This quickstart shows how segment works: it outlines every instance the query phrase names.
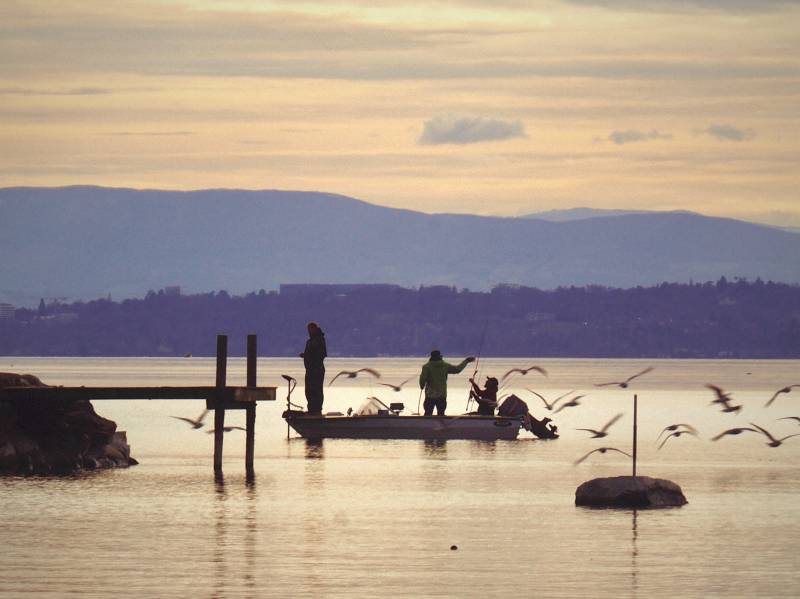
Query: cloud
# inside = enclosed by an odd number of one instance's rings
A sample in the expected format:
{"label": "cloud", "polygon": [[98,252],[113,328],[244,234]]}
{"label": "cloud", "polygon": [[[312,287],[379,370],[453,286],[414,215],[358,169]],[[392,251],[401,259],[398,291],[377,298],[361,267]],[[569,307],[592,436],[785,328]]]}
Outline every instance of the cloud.
{"label": "cloud", "polygon": [[33,96],[37,95],[52,96],[71,96],[94,95],[103,95],[112,93],[111,89],[92,87],[82,87],[78,88],[66,89],[61,90],[57,89],[43,89],[21,88],[0,88],[0,95],[14,95]]}
{"label": "cloud", "polygon": [[618,145],[623,145],[627,143],[664,139],[672,139],[673,135],[662,133],[654,129],[648,132],[644,132],[636,130],[628,130],[622,131],[616,130],[609,134],[607,139]]}
{"label": "cloud", "polygon": [[521,121],[508,121],[479,117],[446,115],[435,117],[426,122],[419,143],[423,145],[452,144],[469,144],[526,137],[524,126]]}
{"label": "cloud", "polygon": [[649,12],[672,13],[707,12],[760,13],[773,12],[799,6],[800,0],[684,0],[680,1],[672,0],[563,0],[569,4],[599,7],[612,10],[619,10],[629,12]]}
{"label": "cloud", "polygon": [[183,136],[194,135],[194,131],[139,131],[141,132],[133,131],[119,131],[108,133],[108,135],[115,136]]}
{"label": "cloud", "polygon": [[696,134],[704,134],[709,135],[717,139],[725,141],[735,141],[737,142],[749,140],[756,136],[752,130],[745,130],[729,125],[712,125],[704,129],[696,131]]}

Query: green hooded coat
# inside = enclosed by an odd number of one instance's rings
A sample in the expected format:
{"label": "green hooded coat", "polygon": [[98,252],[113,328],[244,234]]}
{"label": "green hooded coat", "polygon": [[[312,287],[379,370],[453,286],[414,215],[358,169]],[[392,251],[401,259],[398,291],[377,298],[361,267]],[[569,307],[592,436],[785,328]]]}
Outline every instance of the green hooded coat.
{"label": "green hooded coat", "polygon": [[426,390],[424,395],[428,398],[446,399],[447,395],[447,375],[460,373],[471,361],[467,358],[457,365],[450,364],[441,359],[432,359],[423,365],[421,374],[419,380],[420,388]]}

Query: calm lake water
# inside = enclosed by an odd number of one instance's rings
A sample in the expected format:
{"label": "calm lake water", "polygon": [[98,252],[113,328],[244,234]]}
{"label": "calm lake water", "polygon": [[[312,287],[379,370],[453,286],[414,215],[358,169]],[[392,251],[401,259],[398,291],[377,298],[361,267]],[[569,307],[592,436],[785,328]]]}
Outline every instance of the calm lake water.
{"label": "calm lake water", "polygon": [[[197,417],[204,408],[202,401],[95,402],[96,410],[125,429],[139,466],[66,479],[0,478],[0,596],[164,597],[485,597],[800,597],[800,436],[769,448],[763,436],[752,432],[710,443],[709,438],[727,428],[757,423],[779,436],[800,432],[798,422],[777,418],[800,415],[800,388],[779,397],[770,408],[762,407],[777,389],[800,381],[799,361],[480,360],[480,375],[500,375],[511,368],[539,364],[549,371],[547,379],[535,373],[513,379],[504,390],[519,394],[539,417],[549,413],[527,387],[551,398],[571,390],[587,394],[581,405],[555,415],[562,437],[555,441],[536,441],[525,431],[513,442],[326,440],[318,445],[287,435],[281,416],[286,397],[281,372],[303,379],[300,359],[260,359],[259,385],[278,385],[278,402],[258,404],[256,441],[256,481],[248,485],[244,475],[244,432],[235,430],[225,436],[225,482],[214,482],[212,468],[213,437],[169,416]],[[214,359],[93,359],[0,357],[0,371],[32,372],[51,385],[214,385]],[[631,451],[633,393],[639,397],[639,474],[671,479],[681,486],[690,503],[678,509],[652,511],[596,510],[574,507],[574,489],[589,478],[631,473],[630,459],[618,453],[595,454],[577,467],[572,463],[591,449],[607,445]],[[328,359],[328,379],[341,369],[374,367],[392,384],[413,378],[399,394],[368,379],[340,379],[326,390],[325,410],[356,409],[369,394],[417,408],[420,359]],[[449,414],[464,411],[469,370],[450,378]],[[655,439],[665,426],[679,422],[693,423],[702,437],[680,436],[658,450]],[[745,408],[737,415],[720,413],[705,382],[722,386]],[[656,368],[626,389],[593,385],[623,379],[649,365]],[[245,384],[245,361],[232,359],[227,370],[229,384]],[[624,414],[603,440],[575,428],[599,428],[617,413]],[[228,412],[225,424],[243,425],[244,413]],[[304,404],[301,387],[292,397]]]}

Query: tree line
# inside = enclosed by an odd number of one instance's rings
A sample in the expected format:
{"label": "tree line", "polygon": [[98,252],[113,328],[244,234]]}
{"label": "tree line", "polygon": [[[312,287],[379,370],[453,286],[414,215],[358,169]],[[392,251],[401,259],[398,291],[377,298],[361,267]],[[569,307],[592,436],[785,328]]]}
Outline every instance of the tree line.
{"label": "tree line", "polygon": [[40,303],[37,309],[17,309],[13,318],[0,321],[0,355],[79,356],[214,356],[217,333],[229,335],[231,356],[243,354],[246,334],[258,334],[260,356],[296,356],[304,347],[306,322],[317,321],[325,332],[330,356],[426,356],[434,347],[451,356],[481,353],[485,356],[707,358],[800,358],[800,285],[738,279],[730,282],[723,277],[716,282],[674,283],[624,289],[599,286],[569,287],[547,290],[521,286],[500,285],[485,293],[444,286],[403,287],[389,285],[297,286],[289,293],[262,290],[237,297],[224,291],[187,295],[152,290],[140,299]]}

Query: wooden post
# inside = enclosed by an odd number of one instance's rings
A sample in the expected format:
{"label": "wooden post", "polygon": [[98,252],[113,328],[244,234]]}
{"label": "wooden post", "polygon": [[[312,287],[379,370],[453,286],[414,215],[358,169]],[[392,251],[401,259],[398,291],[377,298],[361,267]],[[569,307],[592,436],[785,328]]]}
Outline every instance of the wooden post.
{"label": "wooden post", "polygon": [[[254,443],[256,411],[256,405],[254,402],[246,407],[246,468],[247,476],[252,477],[254,474]],[[247,388],[253,388],[257,386],[257,336],[253,334],[247,335],[247,360],[246,364]]]}
{"label": "wooden post", "polygon": [[633,475],[634,479],[637,475],[637,420],[638,416],[637,411],[637,396],[635,393],[634,397],[633,420],[633,445],[632,449]]}
{"label": "wooden post", "polygon": [[216,382],[217,396],[215,400],[215,414],[214,421],[215,425],[214,440],[214,471],[216,475],[222,475],[222,457],[225,419],[225,411],[222,396],[222,392],[226,385],[227,355],[227,342],[228,340],[226,335],[217,335],[217,342],[216,367]]}

